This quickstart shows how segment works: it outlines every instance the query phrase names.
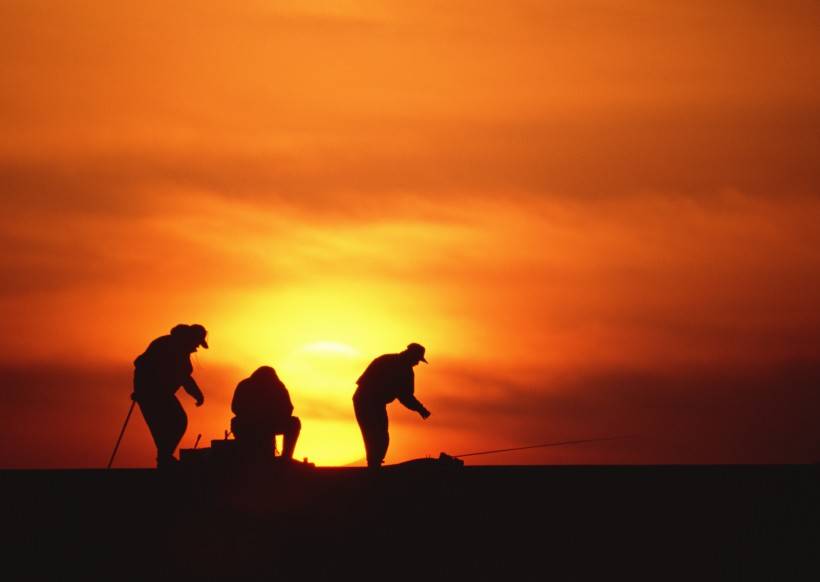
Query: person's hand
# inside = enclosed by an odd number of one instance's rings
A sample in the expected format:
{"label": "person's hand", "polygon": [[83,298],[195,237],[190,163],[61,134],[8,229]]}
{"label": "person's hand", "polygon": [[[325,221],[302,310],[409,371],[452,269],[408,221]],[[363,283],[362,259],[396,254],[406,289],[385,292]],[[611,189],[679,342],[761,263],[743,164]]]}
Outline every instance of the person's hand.
{"label": "person's hand", "polygon": [[202,405],[204,402],[204,396],[203,396],[196,400],[196,401],[195,405],[198,407],[202,406]]}
{"label": "person's hand", "polygon": [[421,415],[422,419],[426,419],[431,415],[430,411],[425,408],[418,413]]}

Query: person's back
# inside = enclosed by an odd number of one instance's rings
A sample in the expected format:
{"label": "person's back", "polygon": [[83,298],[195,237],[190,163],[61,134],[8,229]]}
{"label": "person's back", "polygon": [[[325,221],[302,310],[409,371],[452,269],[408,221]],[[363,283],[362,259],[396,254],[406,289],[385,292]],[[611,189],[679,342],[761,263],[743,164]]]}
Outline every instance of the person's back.
{"label": "person's back", "polygon": [[401,354],[385,354],[374,359],[357,381],[358,387],[354,395],[355,398],[385,405],[402,396],[413,393],[414,383],[414,375],[413,368]]}
{"label": "person's back", "polygon": [[232,400],[231,409],[235,415],[245,421],[256,423],[267,423],[280,421],[290,417],[294,409],[289,394],[283,384],[252,376],[238,383]]}
{"label": "person's back", "polygon": [[144,352],[134,360],[135,372],[135,393],[137,397],[157,397],[173,395],[191,374],[193,370],[188,354],[173,335],[164,335],[152,341]]}
{"label": "person's back", "polygon": [[231,405],[232,412],[236,415],[231,421],[231,429],[238,441],[249,448],[266,455],[273,451],[275,434],[283,434],[283,457],[292,458],[301,427],[300,419],[292,415],[294,409],[287,389],[271,366],[261,366],[250,377],[240,381],[235,390]]}

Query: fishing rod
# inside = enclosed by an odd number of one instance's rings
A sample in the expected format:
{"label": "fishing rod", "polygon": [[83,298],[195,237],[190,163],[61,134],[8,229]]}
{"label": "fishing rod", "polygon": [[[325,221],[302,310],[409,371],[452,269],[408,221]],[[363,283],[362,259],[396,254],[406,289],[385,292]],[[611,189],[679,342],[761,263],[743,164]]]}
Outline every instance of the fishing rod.
{"label": "fishing rod", "polygon": [[123,425],[115,446],[108,463],[106,469],[110,469],[112,465],[114,458],[116,454],[125,431],[135,406],[136,402],[132,399],[131,404]]}
{"label": "fishing rod", "polygon": [[529,449],[561,446],[575,444],[616,440],[629,438],[633,438],[638,435],[628,435],[624,436],[604,437],[599,438],[585,439],[554,442],[526,446],[478,452],[474,452],[452,455],[457,458],[491,454],[505,452],[516,451]]}

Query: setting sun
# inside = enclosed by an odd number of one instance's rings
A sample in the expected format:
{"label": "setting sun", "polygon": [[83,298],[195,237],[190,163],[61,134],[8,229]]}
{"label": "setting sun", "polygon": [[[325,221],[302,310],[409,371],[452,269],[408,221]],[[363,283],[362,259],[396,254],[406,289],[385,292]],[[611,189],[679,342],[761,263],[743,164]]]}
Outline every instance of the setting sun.
{"label": "setting sun", "polygon": [[322,340],[305,345],[303,348],[304,351],[318,353],[324,353],[343,356],[354,357],[359,354],[357,350],[346,344],[340,342],[329,340]]}
{"label": "setting sun", "polygon": [[[249,293],[212,318],[212,345],[219,346],[219,362],[247,376],[258,366],[269,365],[275,368],[291,394],[296,414],[302,420],[303,428],[295,454],[322,465],[347,464],[358,461],[364,456],[361,436],[354,420],[351,400],[356,380],[373,358],[383,353],[401,351],[408,342],[423,336],[428,343],[441,340],[445,327],[438,325],[420,326],[422,318],[410,316],[410,306],[417,300],[399,294],[399,289],[366,281],[359,283],[340,282],[332,286],[306,283],[295,288]],[[221,426],[218,421],[215,417],[213,426]],[[437,329],[439,340],[434,335]]]}

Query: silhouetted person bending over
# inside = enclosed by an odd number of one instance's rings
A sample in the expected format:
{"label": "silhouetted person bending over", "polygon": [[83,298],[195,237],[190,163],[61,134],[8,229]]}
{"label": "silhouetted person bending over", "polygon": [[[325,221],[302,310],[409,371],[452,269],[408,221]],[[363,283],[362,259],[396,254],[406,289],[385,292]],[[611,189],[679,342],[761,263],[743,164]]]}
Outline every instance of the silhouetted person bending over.
{"label": "silhouetted person bending over", "polygon": [[357,381],[358,387],[353,397],[355,415],[362,433],[366,450],[368,467],[379,468],[383,462],[389,445],[388,420],[386,405],[397,398],[406,407],[419,413],[424,420],[431,414],[414,395],[414,368],[420,361],[428,363],[424,356],[426,348],[416,343],[410,343],[402,353],[381,355],[373,361]]}
{"label": "silhouetted person bending over", "polygon": [[287,459],[292,459],[301,428],[301,423],[298,417],[292,416],[294,408],[287,389],[271,366],[261,366],[250,377],[241,381],[237,386],[232,400],[231,409],[236,416],[231,420],[231,429],[240,445],[263,456],[269,455],[274,449],[275,434],[283,434],[283,449],[282,456]]}
{"label": "silhouetted person bending over", "polygon": [[162,468],[175,464],[177,460],[173,455],[187,428],[187,416],[175,393],[181,387],[196,400],[196,406],[202,406],[205,397],[192,376],[193,368],[189,356],[200,347],[209,348],[206,339],[207,331],[202,325],[196,324],[191,325],[179,324],[172,329],[170,334],[155,339],[135,361],[134,391],[130,397],[138,403],[157,448],[157,467]]}

